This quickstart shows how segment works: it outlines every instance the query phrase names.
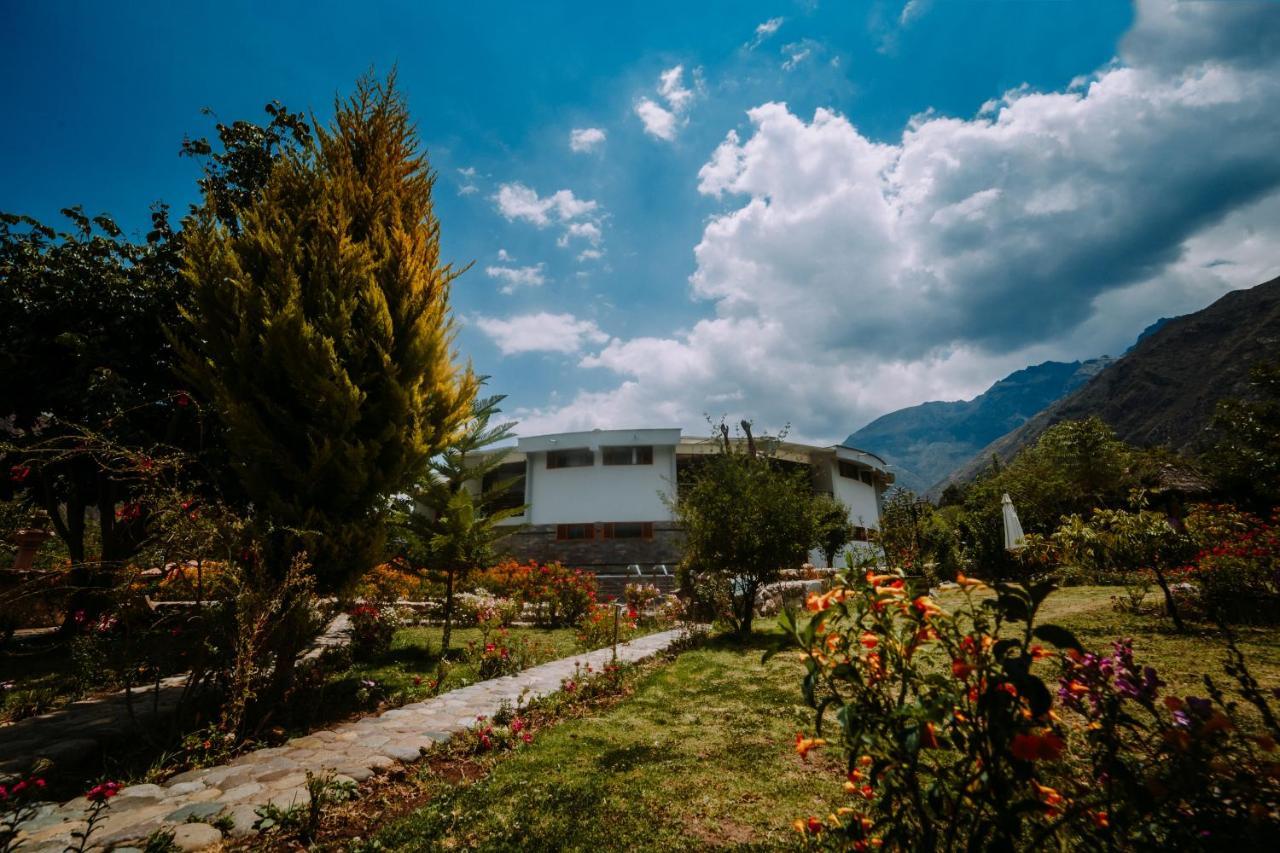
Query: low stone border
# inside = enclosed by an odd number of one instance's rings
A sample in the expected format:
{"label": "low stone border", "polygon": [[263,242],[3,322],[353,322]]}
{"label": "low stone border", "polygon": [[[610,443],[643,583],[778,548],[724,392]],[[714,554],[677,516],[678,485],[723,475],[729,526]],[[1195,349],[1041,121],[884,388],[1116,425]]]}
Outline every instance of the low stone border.
{"label": "low stone border", "polygon": [[[309,801],[304,774],[331,772],[359,783],[399,762],[415,762],[424,750],[474,725],[478,715],[492,717],[504,703],[515,704],[559,691],[561,682],[581,667],[601,668],[612,660],[612,649],[606,648],[532,667],[518,674],[484,681],[371,717],[293,739],[281,746],[246,753],[226,765],[184,772],[159,785],[136,785],[123,788],[89,840],[92,848],[114,849],[144,839],[159,828],[175,830],[175,841],[182,850],[200,850],[220,842],[222,834],[209,823],[224,813],[232,819],[232,837],[252,835],[257,809],[270,803],[283,809]],[[90,804],[82,797],[61,805],[50,803],[22,827],[23,853],[61,853],[71,841],[71,832],[84,829]],[[618,661],[635,662],[663,651],[682,634],[678,629],[641,637],[617,647]]]}

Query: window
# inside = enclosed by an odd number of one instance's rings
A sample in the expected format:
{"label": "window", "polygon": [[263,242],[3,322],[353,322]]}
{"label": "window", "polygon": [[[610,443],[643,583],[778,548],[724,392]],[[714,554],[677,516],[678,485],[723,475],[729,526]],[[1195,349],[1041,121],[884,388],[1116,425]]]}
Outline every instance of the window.
{"label": "window", "polygon": [[869,530],[864,527],[858,526],[854,528],[853,541],[864,542],[870,541]]}
{"label": "window", "polygon": [[591,540],[595,538],[595,525],[592,523],[580,523],[578,524],[558,524],[556,530],[556,536],[557,540],[575,540],[580,541]]}
{"label": "window", "polygon": [[581,449],[553,450],[547,452],[546,461],[547,469],[569,468],[576,467],[589,467],[594,465],[594,452],[586,447]]}
{"label": "window", "polygon": [[856,464],[846,460],[839,460],[838,464],[840,476],[853,479],[859,479],[859,468]]}
{"label": "window", "polygon": [[491,496],[490,509],[495,510],[515,509],[524,505],[525,475],[525,462],[505,463],[485,475],[482,481],[482,493]]}
{"label": "window", "polygon": [[603,524],[603,539],[651,539],[653,535],[653,524],[649,522],[616,522]]}
{"label": "window", "polygon": [[868,485],[874,485],[874,478],[872,472],[868,470],[862,470],[860,474],[862,482]]}
{"label": "window", "polygon": [[616,447],[603,447],[603,465],[653,465],[653,446],[616,446]]}

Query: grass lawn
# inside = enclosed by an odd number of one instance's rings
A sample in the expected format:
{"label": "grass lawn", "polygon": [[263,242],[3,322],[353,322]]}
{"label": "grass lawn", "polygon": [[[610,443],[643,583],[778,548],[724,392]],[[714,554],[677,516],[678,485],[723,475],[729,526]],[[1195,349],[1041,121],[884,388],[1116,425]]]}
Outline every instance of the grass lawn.
{"label": "grass lawn", "polygon": [[693,850],[721,844],[774,847],[794,840],[793,820],[839,798],[841,778],[833,768],[813,759],[803,764],[793,750],[795,732],[811,726],[811,713],[801,705],[798,685],[803,670],[797,656],[780,656],[764,666],[759,661],[767,639],[762,632],[744,647],[720,637],[641,676],[631,697],[609,709],[562,723],[542,732],[533,744],[496,763],[490,775],[468,785],[427,777],[433,799],[426,807],[386,827],[376,839],[390,849],[634,849]]}
{"label": "grass lawn", "polygon": [[[768,638],[762,632],[745,648],[721,637],[641,676],[631,697],[609,708],[547,728],[533,744],[471,774],[440,776],[424,770],[429,803],[384,825],[374,838],[387,849],[612,849],[691,850],[714,846],[773,848],[795,844],[791,823],[798,815],[825,814],[842,801],[840,772],[824,755],[803,764],[792,750],[796,730],[811,731],[813,714],[800,704],[801,663],[795,655],[781,655],[762,666],[759,658]],[[1133,636],[1138,661],[1156,666],[1172,692],[1204,694],[1202,673],[1219,674],[1224,643],[1211,626],[1195,626],[1189,635],[1177,635],[1162,617],[1117,613],[1110,600],[1120,589],[1077,586],[1053,594],[1042,611],[1042,620],[1072,628],[1086,647],[1105,651],[1114,637]],[[1280,629],[1240,629],[1239,644],[1264,688],[1280,686]],[[777,635],[771,620],[761,620],[756,630]]]}

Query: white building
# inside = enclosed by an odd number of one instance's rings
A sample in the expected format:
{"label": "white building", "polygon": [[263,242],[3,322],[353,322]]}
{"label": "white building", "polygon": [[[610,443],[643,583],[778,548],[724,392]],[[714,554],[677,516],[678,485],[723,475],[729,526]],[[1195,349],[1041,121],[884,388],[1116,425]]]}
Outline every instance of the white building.
{"label": "white building", "polygon": [[[492,451],[503,454],[503,465],[492,477],[515,482],[503,503],[511,506],[526,505],[525,514],[508,522],[521,527],[503,547],[519,559],[556,560],[568,565],[606,572],[630,565],[674,564],[680,560],[680,535],[671,504],[701,458],[719,451],[715,440],[682,436],[680,429],[637,429],[633,430],[598,430],[520,438],[515,448]],[[772,446],[773,456],[784,464],[807,465],[815,491],[833,494],[850,508],[850,519],[862,540],[879,524],[881,499],[894,478],[881,458],[865,451],[843,446],[820,447],[784,442]]]}

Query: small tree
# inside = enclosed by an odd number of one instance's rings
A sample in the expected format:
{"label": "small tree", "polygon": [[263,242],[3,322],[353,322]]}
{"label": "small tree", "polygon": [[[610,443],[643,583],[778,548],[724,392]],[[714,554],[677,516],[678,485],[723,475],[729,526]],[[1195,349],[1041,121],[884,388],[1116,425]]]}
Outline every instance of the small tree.
{"label": "small tree", "polygon": [[1255,398],[1247,400],[1232,399],[1219,401],[1212,424],[1218,441],[1207,455],[1222,485],[1233,495],[1257,511],[1262,512],[1280,504],[1280,363],[1256,365],[1252,370],[1250,379]]}
{"label": "small tree", "polygon": [[395,521],[405,543],[405,558],[417,568],[439,572],[445,577],[445,596],[443,612],[442,654],[449,650],[454,609],[454,593],[460,581],[473,571],[491,565],[495,559],[495,543],[513,532],[515,528],[502,522],[524,514],[524,506],[497,507],[496,503],[516,483],[516,478],[495,478],[503,460],[501,453],[479,454],[484,449],[512,438],[515,422],[490,423],[506,395],[496,395],[475,400],[472,416],[458,440],[433,461],[430,474],[411,489],[408,501],[402,502]]}
{"label": "small tree", "polygon": [[822,552],[828,567],[833,567],[837,558],[847,544],[854,540],[854,526],[849,519],[849,508],[843,502],[831,495],[823,493],[815,496],[812,503],[814,515],[815,536],[814,543],[816,548]]}
{"label": "small tree", "polygon": [[459,273],[440,259],[439,225],[432,208],[433,177],[393,78],[382,83],[365,76],[351,99],[337,103],[333,126],[278,157],[261,192],[227,224],[223,197],[212,191],[186,231],[186,280],[190,288],[181,323],[171,336],[179,348],[181,371],[218,413],[232,467],[247,499],[278,533],[272,560],[281,572],[299,547],[309,550],[321,588],[335,589],[368,568],[381,546],[387,500],[422,474],[430,458],[449,444],[471,411],[475,377],[455,363],[449,286]]}
{"label": "small tree", "polygon": [[728,439],[728,429],[721,425],[722,442],[720,452],[710,457],[694,476],[689,488],[673,506],[685,535],[685,552],[680,571],[696,587],[716,586],[721,590],[720,614],[741,638],[751,631],[757,593],[762,587],[777,580],[782,570],[802,565],[815,538],[812,489],[807,468],[787,469],[782,463],[757,448],[748,423],[744,420],[745,446],[737,446]]}

